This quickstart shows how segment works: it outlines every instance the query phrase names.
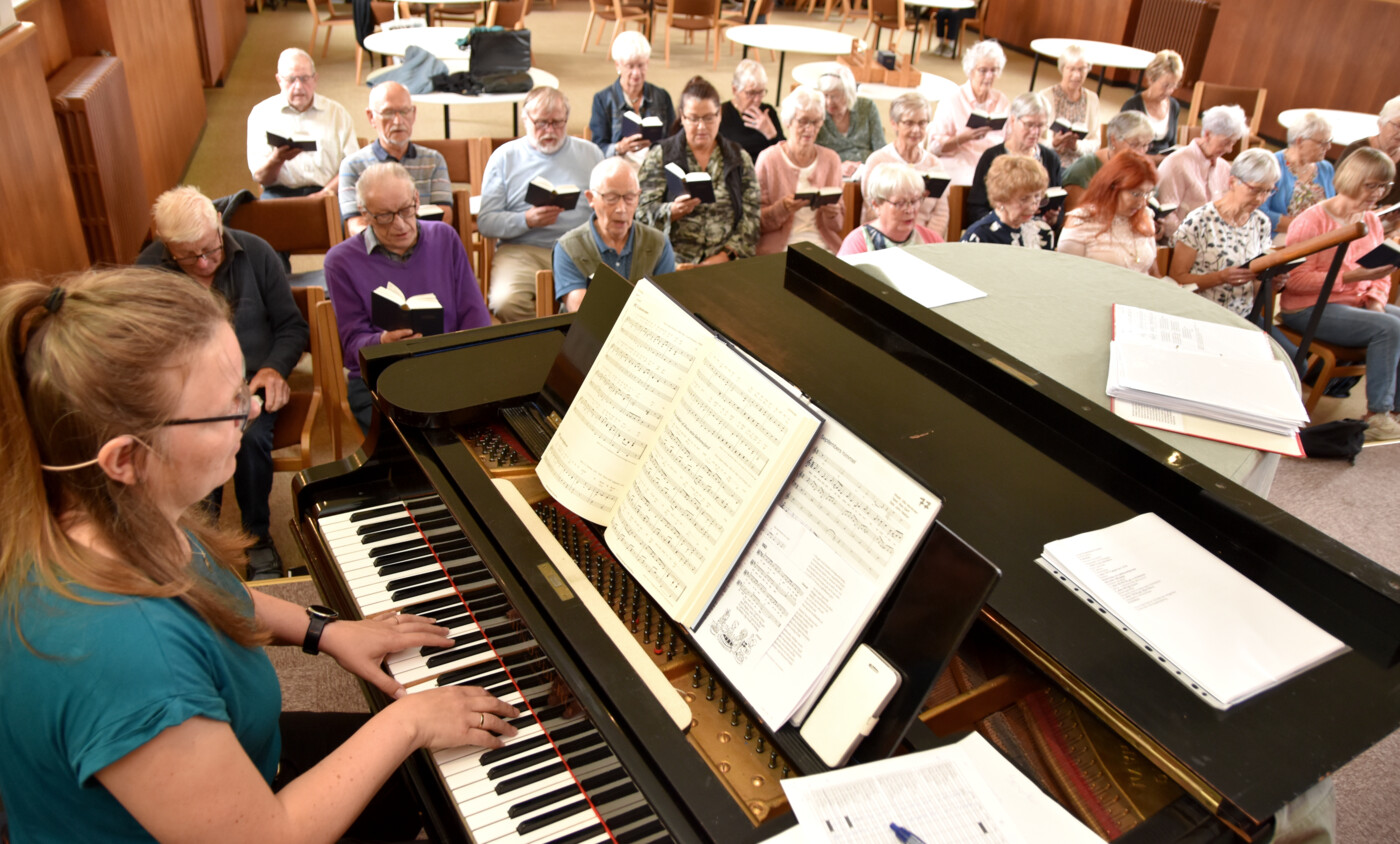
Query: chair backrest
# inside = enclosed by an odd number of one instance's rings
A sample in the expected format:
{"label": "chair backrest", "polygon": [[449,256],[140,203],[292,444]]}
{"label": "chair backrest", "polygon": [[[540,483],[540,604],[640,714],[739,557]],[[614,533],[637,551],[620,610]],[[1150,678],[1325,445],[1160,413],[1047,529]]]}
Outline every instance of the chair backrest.
{"label": "chair backrest", "polygon": [[237,208],[227,221],[229,227],[253,233],[267,241],[276,251],[303,254],[323,254],[343,239],[338,205],[335,197],[328,194],[317,196],[300,197],[281,199],[260,199],[247,202]]}
{"label": "chair backrest", "polygon": [[355,448],[362,439],[359,427],[348,404],[348,391],[342,351],[333,305],[331,301],[321,301],[316,305],[314,316],[321,358],[320,377],[319,382],[322,399],[327,409],[327,420],[331,438],[333,459],[341,460],[350,446],[350,441],[344,438],[347,424],[352,433]]}
{"label": "chair backrest", "polygon": [[672,17],[705,18],[713,19],[717,16],[720,3],[715,0],[671,0],[667,15],[669,21]]}
{"label": "chair backrest", "polygon": [[903,0],[869,0],[869,12],[870,20],[877,23],[881,21],[898,25],[904,21],[904,13]]}
{"label": "chair backrest", "polygon": [[1221,105],[1239,105],[1244,109],[1248,122],[1250,134],[1257,135],[1261,125],[1267,89],[1263,88],[1240,87],[1197,81],[1194,88],[1186,126],[1199,126],[1201,114],[1207,109]]}
{"label": "chair backrest", "polygon": [[538,270],[536,274],[536,316],[540,317],[552,315],[557,313],[557,303],[554,291],[554,280],[552,270]]}
{"label": "chair backrest", "polygon": [[949,209],[948,230],[947,241],[952,242],[958,241],[967,223],[966,216],[966,198],[969,187],[960,185],[950,185],[945,194]]}
{"label": "chair backrest", "polygon": [[525,28],[525,18],[529,10],[529,0],[492,0],[488,7],[485,26],[500,26],[507,29],[517,30]]}
{"label": "chair backrest", "polygon": [[[470,157],[468,140],[460,138],[448,139],[420,139],[414,138],[413,143],[428,149],[434,150],[442,154],[447,163],[449,181],[456,183],[467,183],[471,181]],[[518,0],[522,5],[526,0]]]}
{"label": "chair backrest", "polygon": [[857,181],[850,181],[843,184],[843,192],[842,201],[845,211],[845,217],[840,235],[843,239],[859,224],[863,208],[863,196],[861,190],[861,183]]}
{"label": "chair backrest", "polygon": [[273,458],[274,471],[298,471],[312,465],[312,450],[311,435],[323,401],[321,383],[322,352],[316,324],[314,320],[316,307],[325,301],[325,292],[319,287],[292,287],[293,297],[309,329],[306,351],[311,354],[312,385],[310,390],[292,390],[288,403],[278,411],[273,430],[273,450],[298,446],[298,453],[290,457]]}

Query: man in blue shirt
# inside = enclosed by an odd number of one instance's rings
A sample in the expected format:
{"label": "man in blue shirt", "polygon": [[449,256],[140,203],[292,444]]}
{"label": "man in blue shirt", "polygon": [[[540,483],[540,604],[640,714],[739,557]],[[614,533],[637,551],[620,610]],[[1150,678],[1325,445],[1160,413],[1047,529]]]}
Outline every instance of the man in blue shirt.
{"label": "man in blue shirt", "polygon": [[589,280],[601,262],[631,281],[675,271],[675,257],[669,241],[658,229],[633,221],[641,192],[635,172],[625,159],[613,156],[593,167],[585,197],[594,214],[591,220],[565,234],[554,246],[552,260],[555,282],[555,295],[563,311],[576,311],[584,297]]}

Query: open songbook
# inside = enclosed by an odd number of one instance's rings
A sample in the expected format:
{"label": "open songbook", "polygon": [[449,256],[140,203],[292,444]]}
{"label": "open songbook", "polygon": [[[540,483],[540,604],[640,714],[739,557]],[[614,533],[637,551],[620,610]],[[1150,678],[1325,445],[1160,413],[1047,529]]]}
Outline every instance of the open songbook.
{"label": "open songbook", "polygon": [[429,292],[408,297],[392,282],[386,282],[383,286],[376,288],[372,295],[371,321],[374,326],[387,330],[397,330],[410,329],[425,336],[443,333],[445,312],[435,294]]}

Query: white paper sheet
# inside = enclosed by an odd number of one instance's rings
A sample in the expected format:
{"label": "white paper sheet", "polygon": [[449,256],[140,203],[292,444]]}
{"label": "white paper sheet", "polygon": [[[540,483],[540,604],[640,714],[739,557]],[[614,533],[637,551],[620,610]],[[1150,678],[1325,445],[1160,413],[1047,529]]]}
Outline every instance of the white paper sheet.
{"label": "white paper sheet", "polygon": [[909,254],[902,249],[893,247],[872,252],[856,253],[840,256],[849,264],[860,267],[926,308],[930,308],[984,297],[988,295],[953,275]]}

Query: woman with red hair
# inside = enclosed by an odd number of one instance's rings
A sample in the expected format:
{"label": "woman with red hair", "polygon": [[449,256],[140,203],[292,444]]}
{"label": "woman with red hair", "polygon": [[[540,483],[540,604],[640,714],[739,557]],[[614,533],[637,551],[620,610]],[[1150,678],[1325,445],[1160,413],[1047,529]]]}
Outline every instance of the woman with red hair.
{"label": "woman with red hair", "polygon": [[1057,250],[1121,266],[1157,277],[1162,277],[1158,267],[1153,215],[1147,204],[1157,183],[1157,171],[1149,159],[1137,152],[1125,151],[1111,159],[1095,174],[1076,209],[1068,213]]}

